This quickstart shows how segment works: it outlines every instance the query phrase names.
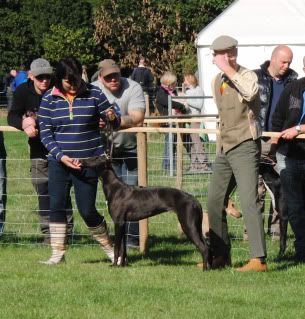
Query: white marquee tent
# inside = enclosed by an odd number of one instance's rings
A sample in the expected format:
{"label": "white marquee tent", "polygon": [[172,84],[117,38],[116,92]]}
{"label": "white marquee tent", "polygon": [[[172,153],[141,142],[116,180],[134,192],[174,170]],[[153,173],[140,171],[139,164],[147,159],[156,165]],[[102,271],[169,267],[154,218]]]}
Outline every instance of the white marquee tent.
{"label": "white marquee tent", "polygon": [[[271,53],[275,46],[281,44],[286,44],[292,49],[294,56],[291,66],[301,77],[305,76],[303,69],[303,58],[305,55],[305,0],[236,0],[225,10],[199,33],[196,41],[198,60],[199,81],[205,95],[211,95],[211,81],[218,71],[215,65],[212,64],[212,56],[209,48],[214,39],[221,35],[230,35],[238,40],[238,63],[250,69],[257,69],[266,60],[270,59]],[[212,100],[205,100],[205,112],[216,114],[217,110]]]}

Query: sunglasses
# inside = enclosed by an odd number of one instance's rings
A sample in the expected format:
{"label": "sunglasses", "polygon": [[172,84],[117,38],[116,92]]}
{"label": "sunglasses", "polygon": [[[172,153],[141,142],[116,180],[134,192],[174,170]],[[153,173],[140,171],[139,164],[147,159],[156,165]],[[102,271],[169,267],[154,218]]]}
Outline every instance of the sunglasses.
{"label": "sunglasses", "polygon": [[49,80],[51,79],[51,75],[47,74],[42,74],[35,77],[39,82],[42,82],[44,80]]}
{"label": "sunglasses", "polygon": [[114,78],[114,80],[118,80],[120,78],[120,74],[118,73],[112,73],[108,75],[103,77],[106,82],[111,82]]}

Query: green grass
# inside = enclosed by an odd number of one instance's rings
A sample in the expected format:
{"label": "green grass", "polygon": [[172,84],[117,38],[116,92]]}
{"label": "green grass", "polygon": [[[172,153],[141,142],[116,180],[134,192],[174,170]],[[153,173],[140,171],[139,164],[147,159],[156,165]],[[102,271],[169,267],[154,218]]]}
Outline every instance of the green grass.
{"label": "green grass", "polygon": [[[200,256],[186,240],[160,235],[155,237],[148,256],[143,259],[135,250],[129,253],[130,266],[122,268],[112,268],[102,255],[98,247],[94,246],[74,247],[67,251],[67,263],[53,267],[39,264],[39,260],[43,260],[49,257],[49,249],[42,247],[22,247],[6,246],[1,248],[0,275],[1,284],[0,293],[1,318],[224,318],[304,318],[304,266],[294,266],[288,262],[275,263],[272,259],[269,263],[270,271],[264,274],[240,274],[231,269],[220,271],[202,272],[194,266]],[[241,260],[246,256],[240,256]]]}
{"label": "green grass", "polygon": [[[37,201],[29,178],[29,167],[27,141],[22,133],[5,133],[5,141],[8,153],[8,198],[6,231],[0,242],[1,255],[0,262],[0,318],[10,319],[21,318],[37,319],[54,318],[67,319],[90,318],[132,318],[169,318],[304,318],[305,272],[305,265],[295,265],[292,260],[293,250],[293,239],[290,232],[286,259],[278,261],[277,256],[279,244],[267,238],[269,272],[261,274],[250,273],[241,274],[234,271],[234,267],[241,265],[248,257],[248,244],[242,241],[242,220],[228,219],[232,238],[232,252],[233,268],[221,271],[203,272],[196,267],[196,263],[200,261],[200,254],[190,242],[178,234],[176,216],[170,213],[162,214],[151,218],[149,222],[149,250],[147,256],[143,256],[136,250],[129,250],[129,266],[125,268],[111,267],[104,254],[89,236],[80,217],[76,214],[76,235],[66,254],[67,263],[56,266],[48,266],[38,263],[50,257],[50,248],[39,243],[40,237],[37,225]],[[159,155],[163,149],[158,136],[152,134],[150,138],[149,153],[152,159],[149,163],[149,184],[158,185],[175,185],[175,176],[171,177],[160,170],[161,160]],[[205,207],[208,174],[201,175],[184,175],[183,188],[195,194]],[[105,211],[104,199],[100,193],[97,204],[101,211]],[[114,230],[106,213],[112,235]],[[1,118],[0,123],[5,124],[5,119]]]}

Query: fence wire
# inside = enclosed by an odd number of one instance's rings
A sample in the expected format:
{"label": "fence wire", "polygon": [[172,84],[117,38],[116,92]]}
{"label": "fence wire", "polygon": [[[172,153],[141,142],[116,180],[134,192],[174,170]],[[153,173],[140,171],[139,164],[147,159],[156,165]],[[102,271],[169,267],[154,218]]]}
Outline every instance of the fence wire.
{"label": "fence wire", "polygon": [[[4,137],[7,154],[7,199],[5,228],[0,240],[0,244],[37,245],[45,244],[41,232],[38,217],[38,205],[37,196],[31,183],[29,154],[27,140],[22,132],[4,132]],[[161,133],[147,133],[147,166],[148,186],[164,186],[177,187],[195,196],[200,202],[205,212],[207,205],[207,192],[211,171],[195,172],[191,170],[190,141],[186,142],[183,149],[182,179],[177,183],[177,170],[172,175],[169,170],[163,168],[165,141],[166,134]],[[176,217],[172,214],[161,214],[149,219],[149,233],[158,236],[168,235],[181,236]],[[70,245],[97,245],[92,239],[84,223],[81,219],[77,211],[72,187],[71,193],[73,202],[74,220],[74,227],[69,239]],[[244,249],[243,240],[243,219],[235,219],[228,216],[230,235],[235,242],[234,249]],[[99,184],[96,206],[99,212],[104,215],[109,226],[110,234],[114,235],[114,227],[108,212],[101,185]],[[215,158],[215,141],[202,141],[210,165]],[[265,209],[265,221],[268,217],[270,198],[267,194]],[[238,195],[233,193],[233,199],[238,209],[240,209]],[[177,155],[174,151],[174,163]]]}

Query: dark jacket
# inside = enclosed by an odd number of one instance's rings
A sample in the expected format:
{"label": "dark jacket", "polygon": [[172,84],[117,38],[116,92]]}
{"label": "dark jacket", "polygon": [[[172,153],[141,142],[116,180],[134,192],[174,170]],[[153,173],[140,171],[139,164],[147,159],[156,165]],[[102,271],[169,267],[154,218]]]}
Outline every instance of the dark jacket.
{"label": "dark jacket", "polygon": [[154,80],[153,76],[151,72],[148,68],[144,67],[138,67],[134,69],[131,76],[131,79],[139,83],[142,87],[143,91],[148,93],[152,91],[153,89],[153,80]]}
{"label": "dark jacket", "polygon": [[[272,88],[273,87],[272,78],[268,71],[268,68],[270,64],[270,61],[265,61],[260,67],[259,69],[254,70],[258,78],[259,90],[261,105],[260,113],[258,121],[263,130],[266,131],[267,129],[267,124],[269,116],[271,106]],[[289,69],[283,78],[284,87],[293,80],[297,79],[298,74],[293,70]]]}
{"label": "dark jacket", "polygon": [[[168,112],[168,98],[169,94],[162,86],[158,88],[156,95],[156,104],[158,111],[159,112],[161,116],[165,116],[169,115]],[[172,100],[172,109],[174,109],[179,111],[182,113],[186,113],[186,110],[184,104],[181,103],[174,100]]]}
{"label": "dark jacket", "polygon": [[[305,77],[294,81],[287,85],[282,94],[274,112],[272,120],[272,124],[274,132],[280,132],[288,128],[298,125],[302,115],[304,101],[303,96],[305,89]],[[280,139],[279,144],[283,154],[296,159],[305,159],[305,139],[296,139],[296,138],[291,141],[287,141],[283,139]],[[302,120],[301,124],[305,124],[305,115]]]}
{"label": "dark jacket", "polygon": [[[22,124],[23,116],[36,116],[42,99],[42,95],[39,95],[35,90],[33,81],[29,80],[27,82],[22,84],[18,86],[14,93],[13,98],[13,104],[11,109],[8,114],[8,124],[22,131]],[[40,135],[34,138],[29,138],[28,142],[30,146],[30,158],[46,158],[47,151],[43,145],[40,141]],[[38,122],[36,122],[37,126],[38,128]]]}

